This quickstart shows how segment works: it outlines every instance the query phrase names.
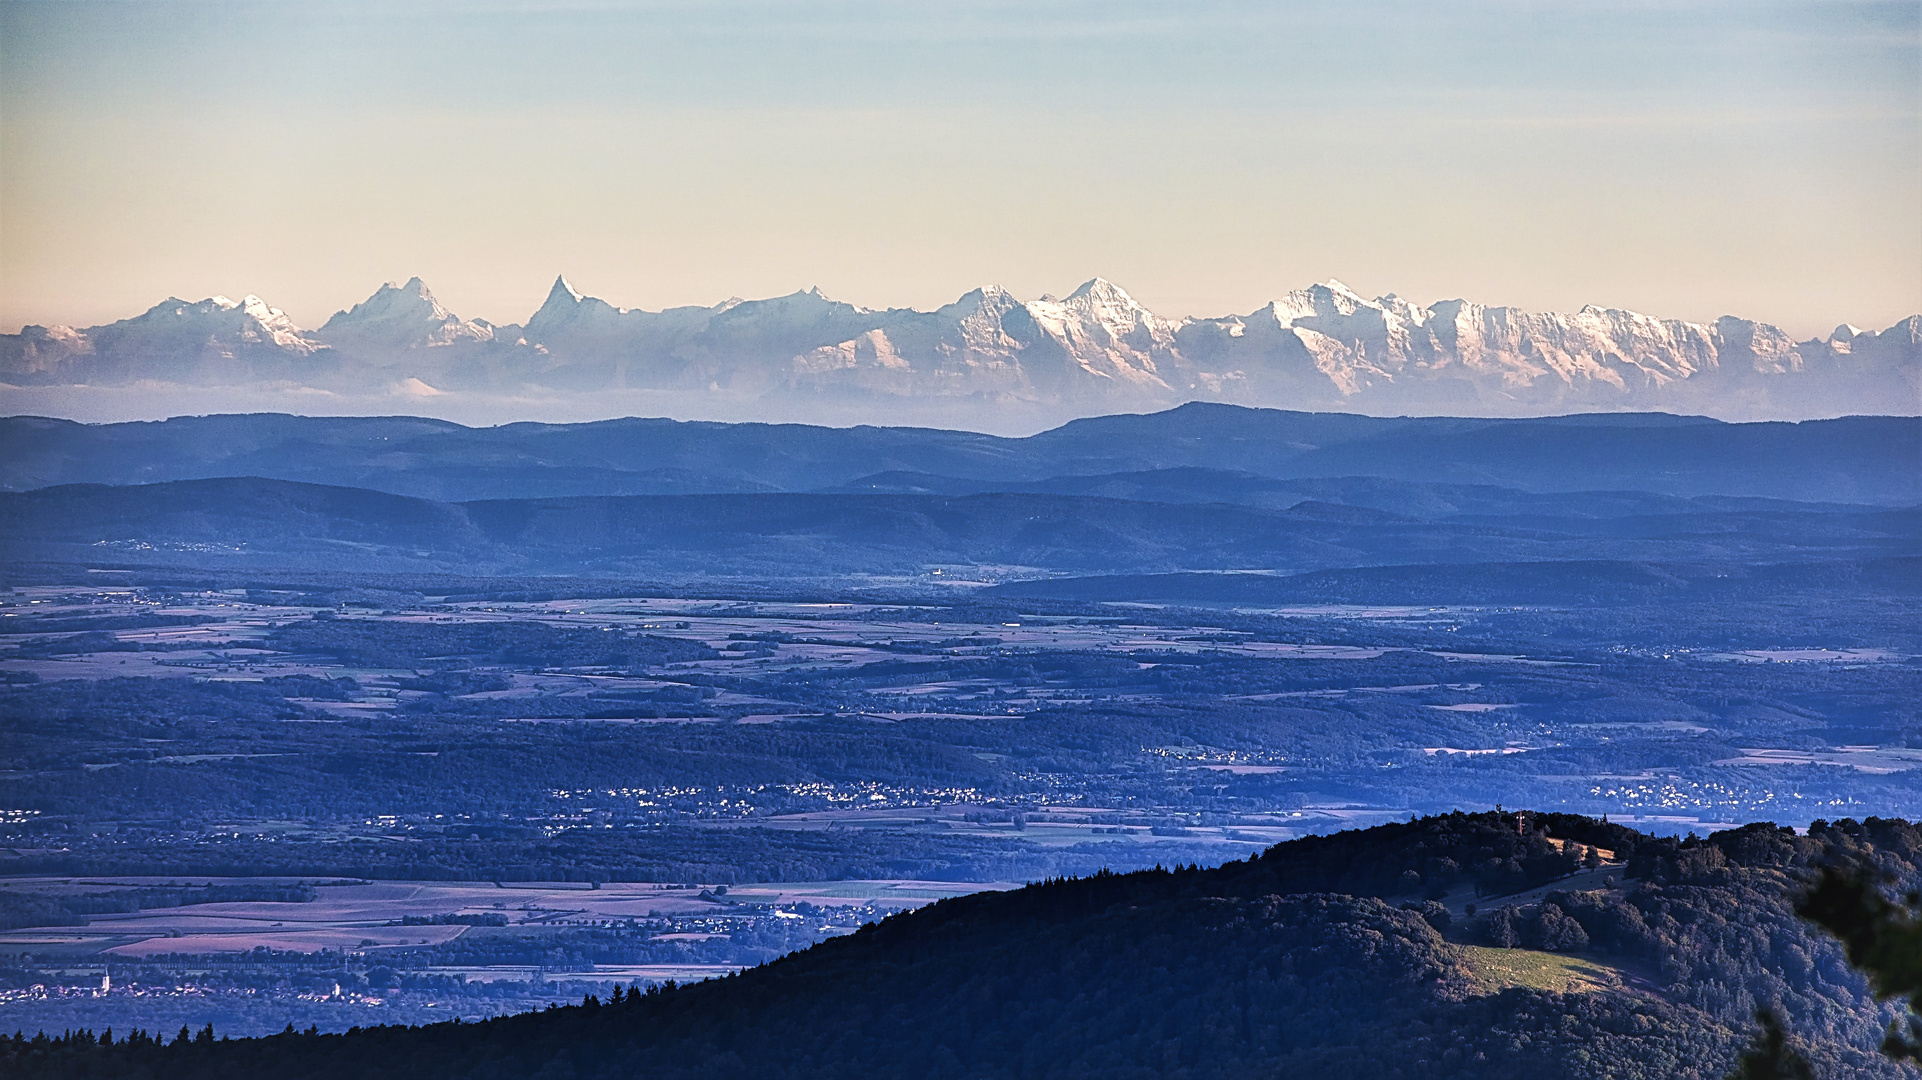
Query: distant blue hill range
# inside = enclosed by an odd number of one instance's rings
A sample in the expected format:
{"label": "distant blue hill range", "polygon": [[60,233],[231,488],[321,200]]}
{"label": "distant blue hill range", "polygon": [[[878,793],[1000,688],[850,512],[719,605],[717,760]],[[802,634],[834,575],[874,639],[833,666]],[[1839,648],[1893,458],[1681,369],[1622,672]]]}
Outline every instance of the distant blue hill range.
{"label": "distant blue hill range", "polygon": [[1195,404],[1159,413],[1088,418],[1022,439],[934,429],[701,423],[645,419],[472,428],[438,420],[241,415],[102,425],[25,417],[0,418],[0,565],[145,565],[486,575],[609,574],[660,580],[721,576],[758,581],[879,574],[931,583],[936,569],[978,580],[1045,582],[1073,574],[1081,584],[1010,587],[1009,595],[1195,602],[1368,602],[1537,603],[1550,596],[1602,602],[1798,591],[1907,595],[1922,591],[1922,418],[1883,417],[1747,425],[1663,414],[1582,415],[1547,419],[1378,418]]}
{"label": "distant blue hill range", "polygon": [[1536,313],[1451,299],[1422,307],[1392,295],[1367,300],[1333,280],[1282,297],[1249,314],[1175,320],[1154,314],[1112,283],[1094,278],[1065,297],[1019,300],[1001,288],[980,288],[935,311],[865,308],[807,292],[658,311],[620,308],[556,281],[545,302],[522,325],[495,325],[450,314],[418,278],[380,290],[310,331],[257,297],[166,300],[134,318],[85,329],[33,326],[0,338],[0,383],[22,390],[58,387],[212,387],[435,401],[446,395],[580,401],[596,395],[683,403],[676,415],[796,416],[813,407],[852,420],[911,415],[917,422],[1004,430],[1010,414],[1044,423],[1103,413],[1160,409],[1194,399],[1281,408],[1391,413],[1515,416],[1584,411],[1660,410],[1738,419],[1795,419],[1863,413],[1922,413],[1922,315],[1877,331],[1841,325],[1826,338],[1799,342],[1777,327],[1731,316],[1698,324],[1591,306],[1574,313]]}

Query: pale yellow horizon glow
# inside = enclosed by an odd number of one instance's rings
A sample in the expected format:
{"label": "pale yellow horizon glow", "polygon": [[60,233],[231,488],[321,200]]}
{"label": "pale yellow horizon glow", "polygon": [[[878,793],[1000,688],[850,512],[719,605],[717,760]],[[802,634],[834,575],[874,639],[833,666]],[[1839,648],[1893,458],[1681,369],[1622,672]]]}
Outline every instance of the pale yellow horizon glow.
{"label": "pale yellow horizon glow", "polygon": [[[936,14],[862,20],[825,5],[759,4],[766,21],[808,29],[793,38],[670,6],[379,9],[331,4],[331,18],[261,5],[7,4],[0,64],[0,324],[94,325],[134,315],[166,297],[257,294],[311,328],[390,281],[418,275],[459,315],[520,323],[537,307],[556,274],[619,306],[658,308],[807,289],[864,306],[933,308],[988,283],[1030,298],[1105,276],[1168,317],[1249,312],[1283,292],[1335,276],[1358,291],[1567,311],[1593,303],[1700,321],[1735,313],[1813,337],[1844,321],[1878,329],[1922,309],[1922,142],[1913,28],[1891,4],[1757,5],[1769,18],[1715,5],[1546,5],[1479,3],[1438,38],[1416,9],[1383,4],[1309,22],[1333,57],[1310,56],[1300,31],[1254,7],[1122,5],[1134,22],[1063,3],[1010,34]],[[1487,34],[1532,50],[1506,75],[1452,65],[1504,55]]]}

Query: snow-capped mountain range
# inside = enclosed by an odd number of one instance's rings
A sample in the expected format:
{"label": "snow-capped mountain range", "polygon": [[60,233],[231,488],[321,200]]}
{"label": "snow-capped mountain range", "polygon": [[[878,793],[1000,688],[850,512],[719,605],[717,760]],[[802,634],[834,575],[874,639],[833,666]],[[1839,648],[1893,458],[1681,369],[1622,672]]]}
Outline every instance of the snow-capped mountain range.
{"label": "snow-capped mountain range", "polygon": [[1333,280],[1292,292],[1249,314],[1172,320],[1154,314],[1109,281],[1093,279],[1066,296],[1023,301],[999,288],[980,288],[935,311],[863,308],[806,291],[776,298],[654,311],[621,308],[578,292],[562,277],[524,326],[499,326],[450,314],[417,279],[390,285],[310,332],[255,296],[188,302],[171,298],[135,318],[87,329],[31,326],[0,338],[0,381],[13,386],[294,386],[339,394],[400,385],[425,394],[670,392],[751,400],[1030,406],[1070,414],[1153,408],[1198,399],[1287,408],[1504,415],[1635,409],[1702,412],[1731,419],[1922,411],[1922,315],[1875,333],[1843,325],[1827,338],[1798,342],[1774,326],[1732,317],[1701,325],[1594,306],[1563,315],[1449,300],[1421,307],[1391,294],[1370,301]]}

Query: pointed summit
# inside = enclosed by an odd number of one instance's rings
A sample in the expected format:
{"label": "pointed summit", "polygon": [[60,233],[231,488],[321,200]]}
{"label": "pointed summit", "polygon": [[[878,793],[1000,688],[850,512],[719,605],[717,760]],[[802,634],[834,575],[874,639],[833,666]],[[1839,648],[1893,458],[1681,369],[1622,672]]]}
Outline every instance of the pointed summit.
{"label": "pointed summit", "polygon": [[1122,288],[1104,278],[1096,277],[1084,283],[1065,299],[1056,302],[1063,308],[1078,313],[1077,318],[1092,320],[1113,335],[1127,335],[1139,327],[1146,328],[1159,339],[1172,331],[1172,325],[1144,307]]}
{"label": "pointed summit", "polygon": [[387,281],[368,299],[334,315],[318,332],[324,339],[338,347],[369,355],[458,342],[491,340],[493,332],[485,325],[460,319],[440,304],[418,275],[401,284]]}
{"label": "pointed summit", "polygon": [[1117,285],[1101,277],[1095,277],[1082,284],[1066,299],[1070,301],[1082,298],[1090,298],[1102,303],[1118,303],[1130,305],[1134,303],[1132,297]]}
{"label": "pointed summit", "polygon": [[538,335],[557,326],[569,324],[583,316],[583,306],[594,303],[573,288],[564,275],[557,275],[544,301],[526,322],[527,332],[537,336],[529,337],[530,341],[540,340]]}
{"label": "pointed summit", "polygon": [[[523,338],[531,345],[575,351],[578,356],[606,356],[610,351],[631,352],[644,340],[662,313],[635,308],[618,307],[601,298],[584,294],[575,289],[563,274],[557,276],[542,305],[528,319],[523,329]],[[702,312],[705,319],[706,309],[691,309]]]}
{"label": "pointed summit", "polygon": [[538,334],[559,325],[570,323],[585,317],[592,317],[594,313],[586,309],[611,308],[603,302],[586,296],[575,290],[563,275],[557,275],[543,303],[529,318],[526,324],[529,331]]}
{"label": "pointed summit", "polygon": [[562,274],[557,276],[542,308],[561,303],[570,303],[577,304],[584,299],[584,295],[576,291]]}

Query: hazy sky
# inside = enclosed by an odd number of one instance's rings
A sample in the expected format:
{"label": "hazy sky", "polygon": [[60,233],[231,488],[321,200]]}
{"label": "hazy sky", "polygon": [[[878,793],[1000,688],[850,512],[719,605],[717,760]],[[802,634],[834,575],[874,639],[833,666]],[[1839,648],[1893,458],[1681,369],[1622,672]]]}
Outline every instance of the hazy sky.
{"label": "hazy sky", "polygon": [[1362,291],[1566,309],[1593,302],[1694,319],[1741,313],[1811,335],[1843,320],[1880,327],[1922,309],[1922,4],[1831,2],[1427,2],[521,3],[0,3],[0,325],[108,322],[173,296],[258,293],[310,327],[389,280],[419,274],[459,314],[521,322],[561,270],[582,290],[626,306],[660,307],[807,288],[870,306],[935,306],[991,281],[1030,297],[1105,275],[1165,315],[1247,312],[1279,293],[1333,275]]}

